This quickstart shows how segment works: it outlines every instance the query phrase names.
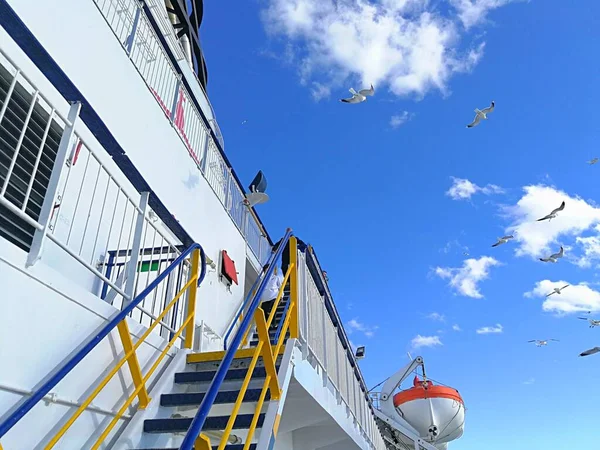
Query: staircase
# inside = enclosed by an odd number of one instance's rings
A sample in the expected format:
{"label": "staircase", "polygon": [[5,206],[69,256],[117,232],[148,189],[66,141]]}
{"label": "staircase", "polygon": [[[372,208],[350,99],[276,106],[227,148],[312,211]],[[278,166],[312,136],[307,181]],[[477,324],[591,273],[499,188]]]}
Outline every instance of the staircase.
{"label": "staircase", "polygon": [[[269,336],[271,344],[275,344],[277,341],[283,324],[283,320],[286,314],[289,307],[289,287],[286,287],[284,291],[284,295],[276,309],[273,321],[269,329]],[[256,347],[258,343],[259,338],[257,332],[254,332],[251,339],[250,344],[251,347]],[[286,334],[285,339],[289,338],[289,330]]]}
{"label": "staircase", "polygon": [[[181,442],[220,365],[225,352],[208,352],[188,355],[185,370],[174,375],[174,380],[177,392],[162,394],[160,398],[160,408],[170,408],[170,418],[148,419],[144,421],[142,442],[168,442],[169,447],[145,446],[135,449],[139,450],[178,449]],[[239,394],[256,348],[250,348],[238,351],[225,377],[212,408],[203,428],[203,433],[212,438],[213,448],[217,449],[221,437],[234,410],[234,405]],[[248,434],[265,381],[266,373],[262,359],[259,358],[251,377],[229,439],[224,449],[229,450],[243,450],[246,443]],[[255,450],[260,431],[270,399],[270,394],[268,390],[257,421],[256,432],[248,449]],[[275,362],[278,370],[282,359],[280,353]],[[166,435],[157,439],[157,435]]]}
{"label": "staircase", "polygon": [[[227,443],[223,448],[227,450],[255,450],[265,418],[271,395],[265,384],[267,374],[262,357],[258,357],[245,389],[244,385],[259,343],[259,333],[254,331],[249,348],[237,351],[233,360],[227,371],[202,430],[213,442],[212,449],[217,449],[231,416],[236,415]],[[174,392],[162,394],[160,398],[159,418],[145,419],[143,425],[143,434],[140,443],[153,443],[147,446],[139,446],[134,450],[163,450],[178,449],[221,364],[226,351],[195,353],[187,356],[185,370],[174,374]],[[286,288],[280,301],[276,308],[269,332],[270,345],[277,345],[290,304],[289,288]],[[278,372],[289,331],[286,327],[284,342],[275,361],[275,367]],[[237,411],[235,404],[243,388],[245,392]],[[252,424],[256,414],[256,425]],[[256,410],[260,403],[260,411]]]}
{"label": "staircase", "polygon": [[[272,254],[257,291],[252,294],[248,309],[231,340],[231,347],[225,351],[197,353],[181,353],[177,364],[164,367],[156,397],[153,402],[148,393],[147,382],[160,365],[163,358],[182,335],[182,351],[187,352],[193,346],[197,288],[206,274],[206,259],[200,244],[193,244],[180,254],[154,281],[117,313],[41,385],[30,397],[24,398],[0,424],[0,439],[45,396],[105,338],[113,331],[118,331],[125,353],[106,374],[87,398],[56,433],[48,440],[45,448],[51,449],[63,438],[80,415],[124,365],[128,364],[134,388],[119,410],[106,426],[99,426],[95,443],[90,448],[99,449],[104,445],[118,444],[120,449],[151,450],[178,448],[186,450],[255,450],[260,439],[262,449],[266,448],[265,438],[273,445],[284,400],[283,377],[289,384],[289,359],[284,367],[282,360],[288,337],[298,339],[297,275],[291,273],[295,263],[295,251],[274,306],[275,310],[267,318],[259,305],[259,299],[288,239],[292,240],[292,249],[297,246],[289,228],[280,247]],[[169,273],[188,264],[188,281],[134,344],[126,320],[134,308],[163,283],[168,283]],[[148,370],[139,364],[136,351],[186,292],[186,306],[179,327]],[[111,442],[110,434],[119,420],[137,398],[138,419],[130,421],[131,435],[126,432]],[[243,343],[248,332],[252,336],[249,348]]]}

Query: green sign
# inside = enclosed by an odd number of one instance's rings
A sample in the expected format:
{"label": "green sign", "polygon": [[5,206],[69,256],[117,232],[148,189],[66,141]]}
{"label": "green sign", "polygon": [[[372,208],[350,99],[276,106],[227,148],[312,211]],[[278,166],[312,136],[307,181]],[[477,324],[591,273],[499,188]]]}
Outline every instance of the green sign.
{"label": "green sign", "polygon": [[138,265],[138,272],[143,272],[158,271],[159,267],[159,261],[144,261],[139,264]]}

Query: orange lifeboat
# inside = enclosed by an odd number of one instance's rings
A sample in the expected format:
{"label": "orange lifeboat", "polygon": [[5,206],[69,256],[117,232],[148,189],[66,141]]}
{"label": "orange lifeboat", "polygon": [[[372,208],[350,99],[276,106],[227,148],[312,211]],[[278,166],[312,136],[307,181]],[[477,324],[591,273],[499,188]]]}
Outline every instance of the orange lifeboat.
{"label": "orange lifeboat", "polygon": [[413,381],[413,387],[398,393],[393,397],[393,403],[396,410],[408,423],[418,431],[420,435],[441,450],[446,450],[448,442],[455,440],[463,434],[465,415],[464,401],[458,391],[452,388],[433,384],[430,380],[422,381],[416,375]]}

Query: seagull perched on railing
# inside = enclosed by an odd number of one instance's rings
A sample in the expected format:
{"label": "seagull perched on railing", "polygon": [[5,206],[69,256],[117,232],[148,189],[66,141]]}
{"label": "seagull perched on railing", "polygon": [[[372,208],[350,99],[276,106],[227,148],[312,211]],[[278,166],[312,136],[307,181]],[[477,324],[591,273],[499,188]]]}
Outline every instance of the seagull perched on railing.
{"label": "seagull perched on railing", "polygon": [[366,101],[366,96],[374,96],[374,88],[372,84],[370,89],[363,89],[357,92],[352,88],[349,89],[349,91],[353,96],[353,97],[339,100],[342,102],[347,103],[360,103]]}
{"label": "seagull perched on railing", "polygon": [[561,211],[565,208],[565,201],[562,201],[561,205],[559,207],[555,209],[549,214],[539,219],[536,220],[538,221],[549,220],[549,221],[554,218],[557,217],[557,213]]}
{"label": "seagull perched on railing", "polygon": [[514,238],[514,236],[512,235],[506,235],[508,236],[499,237],[496,243],[492,245],[492,247],[496,247],[498,246],[506,243],[510,240]]}
{"label": "seagull perched on railing", "polygon": [[594,348],[587,350],[581,353],[579,356],[587,356],[600,352],[600,347],[594,347]]}
{"label": "seagull perched on railing", "polygon": [[537,347],[545,346],[549,344],[547,343],[550,341],[554,341],[558,342],[558,340],[554,339],[549,339],[545,340],[531,340],[527,342],[530,343],[535,343]]}
{"label": "seagull perched on railing", "polygon": [[556,263],[558,259],[563,257],[564,253],[564,250],[562,245],[559,252],[553,254],[546,258],[538,258],[543,262],[549,262]]}
{"label": "seagull perched on railing", "polygon": [[487,120],[487,114],[492,113],[495,107],[495,103],[496,102],[492,101],[490,106],[482,110],[480,110],[476,108],[475,111],[476,115],[472,123],[468,124],[466,128],[471,128],[477,126],[480,122],[483,118],[483,120]]}
{"label": "seagull perched on railing", "polygon": [[561,294],[561,291],[570,285],[568,284],[562,287],[558,288],[555,287],[552,292],[546,295],[546,297],[548,297],[554,294]]}

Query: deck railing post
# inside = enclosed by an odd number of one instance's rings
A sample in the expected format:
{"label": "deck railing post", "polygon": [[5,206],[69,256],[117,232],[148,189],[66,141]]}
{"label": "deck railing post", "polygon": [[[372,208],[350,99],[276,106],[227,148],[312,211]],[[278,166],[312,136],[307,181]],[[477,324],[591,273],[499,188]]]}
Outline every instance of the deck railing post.
{"label": "deck railing post", "polygon": [[142,243],[142,238],[149,198],[149,192],[142,192],[140,198],[138,215],[135,226],[133,242],[130,255],[128,264],[127,262],[125,287],[124,291],[128,298],[124,300],[123,307],[125,307],[129,300],[134,298],[134,294],[136,274],[138,270],[138,265]]}
{"label": "deck railing post", "polygon": [[322,321],[323,351],[323,362],[322,360],[323,368],[323,387],[327,387],[328,370],[327,363],[327,357],[328,359],[327,350],[327,328],[326,321],[328,318],[326,314],[326,308],[324,303],[324,299],[321,295],[321,305]]}
{"label": "deck railing post", "polygon": [[293,308],[288,312],[293,315],[291,317],[289,329],[290,333],[290,338],[294,339],[298,339],[299,335],[299,316],[298,285],[298,268],[297,245],[297,239],[293,235],[289,240],[289,265],[292,269],[290,276],[290,303],[294,304]]}
{"label": "deck railing post", "polygon": [[42,230],[36,229],[27,259],[26,266],[29,267],[35,264],[41,257],[43,246],[49,228],[49,223],[58,192],[59,183],[63,171],[66,166],[66,162],[69,152],[69,148],[75,129],[75,125],[81,109],[81,102],[72,102],[67,118],[67,122],[61,138],[46,192],[39,215],[38,222],[42,226]]}
{"label": "deck railing post", "polygon": [[230,207],[229,203],[230,199],[230,190],[231,190],[230,186],[231,172],[229,168],[227,167],[226,169],[225,180],[223,183],[224,197],[223,202],[226,210],[230,215]]}

